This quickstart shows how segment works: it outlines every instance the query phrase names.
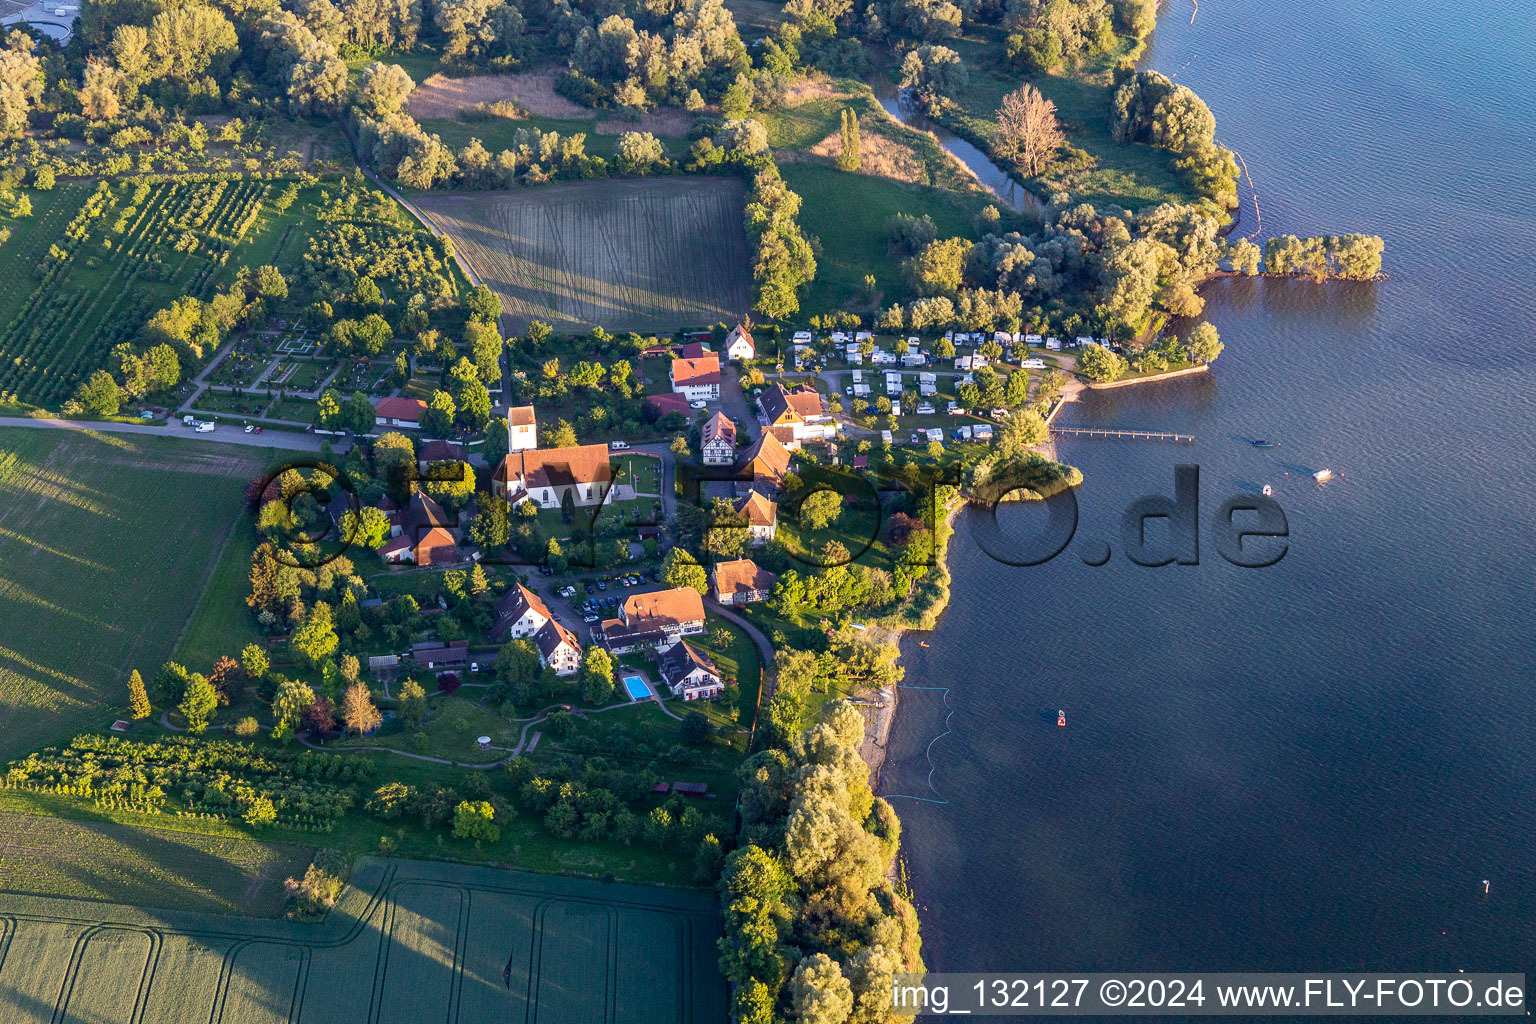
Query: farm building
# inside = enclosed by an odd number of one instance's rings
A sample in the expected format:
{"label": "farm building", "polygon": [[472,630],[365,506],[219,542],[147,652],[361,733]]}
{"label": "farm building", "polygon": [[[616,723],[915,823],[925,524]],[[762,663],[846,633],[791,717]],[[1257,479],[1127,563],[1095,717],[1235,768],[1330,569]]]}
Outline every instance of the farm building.
{"label": "farm building", "polygon": [[721,376],[718,354],[707,354],[697,358],[679,358],[672,361],[669,372],[673,392],[682,395],[690,402],[719,400]]}
{"label": "farm building", "polygon": [[771,431],[765,430],[759,439],[742,452],[736,463],[735,469],[738,480],[746,484],[749,490],[762,490],[767,494],[775,495],[782,491],[790,461],[790,452]]}
{"label": "farm building", "polygon": [[458,445],[442,440],[433,440],[420,445],[417,450],[418,466],[420,471],[424,471],[432,462],[453,461],[458,461],[462,459],[462,450]]}
{"label": "farm building", "polygon": [[670,393],[664,393],[646,396],[643,403],[644,407],[658,418],[673,413],[687,417],[690,411],[688,400],[682,394]]}
{"label": "farm building", "polygon": [[432,670],[449,670],[466,666],[469,660],[468,640],[459,640],[445,646],[431,641],[413,644],[411,656],[421,667]]}

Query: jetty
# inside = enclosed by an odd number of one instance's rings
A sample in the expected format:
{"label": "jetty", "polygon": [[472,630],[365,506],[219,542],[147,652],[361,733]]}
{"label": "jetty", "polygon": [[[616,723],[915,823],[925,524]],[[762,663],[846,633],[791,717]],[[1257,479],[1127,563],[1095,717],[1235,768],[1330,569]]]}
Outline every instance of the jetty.
{"label": "jetty", "polygon": [[1195,436],[1177,433],[1132,429],[1119,429],[1088,427],[1063,427],[1051,425],[1049,429],[1053,436],[1062,437],[1160,441],[1184,444],[1192,444]]}

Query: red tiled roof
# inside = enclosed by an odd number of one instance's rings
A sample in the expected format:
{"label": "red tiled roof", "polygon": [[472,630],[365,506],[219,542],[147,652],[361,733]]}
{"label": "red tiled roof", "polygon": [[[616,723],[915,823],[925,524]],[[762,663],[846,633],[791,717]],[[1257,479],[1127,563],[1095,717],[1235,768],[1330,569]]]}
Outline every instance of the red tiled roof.
{"label": "red tiled roof", "polygon": [[773,526],[776,520],[776,503],[759,492],[754,490],[734,504],[735,511],[743,515],[750,526],[767,527]]}
{"label": "red tiled roof", "polygon": [[529,488],[610,482],[612,478],[607,445],[595,444],[561,448],[527,450],[507,455],[495,472],[495,479],[506,483],[522,477]]}
{"label": "red tiled roof", "polygon": [[375,406],[377,416],[387,419],[416,422],[427,407],[427,403],[420,399],[397,397],[381,399]]}
{"label": "red tiled roof", "polygon": [[676,412],[687,415],[690,407],[686,398],[680,394],[672,393],[663,393],[646,396],[643,403],[657,412],[658,416]]}
{"label": "red tiled roof", "polygon": [[531,426],[536,424],[534,407],[530,405],[513,407],[508,409],[508,426]]}
{"label": "red tiled roof", "polygon": [[718,563],[713,568],[714,585],[717,594],[723,597],[757,591],[766,591],[771,589],[778,576],[758,566],[750,558],[731,561]]}
{"label": "red tiled roof", "polygon": [[650,593],[632,595],[621,605],[623,621],[630,630],[659,627],[664,624],[695,621],[704,619],[702,598],[698,591],[690,587],[685,587]]}
{"label": "red tiled roof", "polygon": [[716,384],[720,382],[720,366],[718,356],[711,353],[700,357],[674,359],[671,365],[671,379],[675,385],[701,385]]}

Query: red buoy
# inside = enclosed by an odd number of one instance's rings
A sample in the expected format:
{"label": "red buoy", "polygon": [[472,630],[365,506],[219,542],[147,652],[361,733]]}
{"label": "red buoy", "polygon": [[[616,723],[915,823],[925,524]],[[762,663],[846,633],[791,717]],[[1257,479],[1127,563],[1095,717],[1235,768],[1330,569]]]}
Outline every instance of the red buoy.
{"label": "red buoy", "polygon": [[1066,727],[1066,722],[1065,714],[1064,710],[1058,710],[1058,718],[1057,723],[1058,727]]}

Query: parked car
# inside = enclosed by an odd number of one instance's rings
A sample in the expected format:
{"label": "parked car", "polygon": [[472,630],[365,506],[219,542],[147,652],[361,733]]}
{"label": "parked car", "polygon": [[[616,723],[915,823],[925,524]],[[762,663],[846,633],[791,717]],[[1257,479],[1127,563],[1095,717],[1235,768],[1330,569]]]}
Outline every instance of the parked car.
{"label": "parked car", "polygon": [[596,582],[597,590],[603,591],[607,589],[607,585],[606,581],[600,580]]}
{"label": "parked car", "polygon": [[583,616],[583,622],[590,624],[600,622],[600,616],[590,613]]}
{"label": "parked car", "polygon": [[263,431],[263,425],[255,425],[253,431],[254,434],[261,434]]}
{"label": "parked car", "polygon": [[594,592],[594,586],[592,582],[587,582],[583,584],[586,593],[591,594]]}
{"label": "parked car", "polygon": [[253,433],[254,429],[254,425],[248,424],[244,427],[244,433],[249,434]]}
{"label": "parked car", "polygon": [[620,440],[610,441],[609,446],[610,450],[627,450],[630,446],[627,442]]}
{"label": "parked car", "polygon": [[702,410],[707,407],[707,403],[704,401],[696,401],[689,403],[691,409]]}

